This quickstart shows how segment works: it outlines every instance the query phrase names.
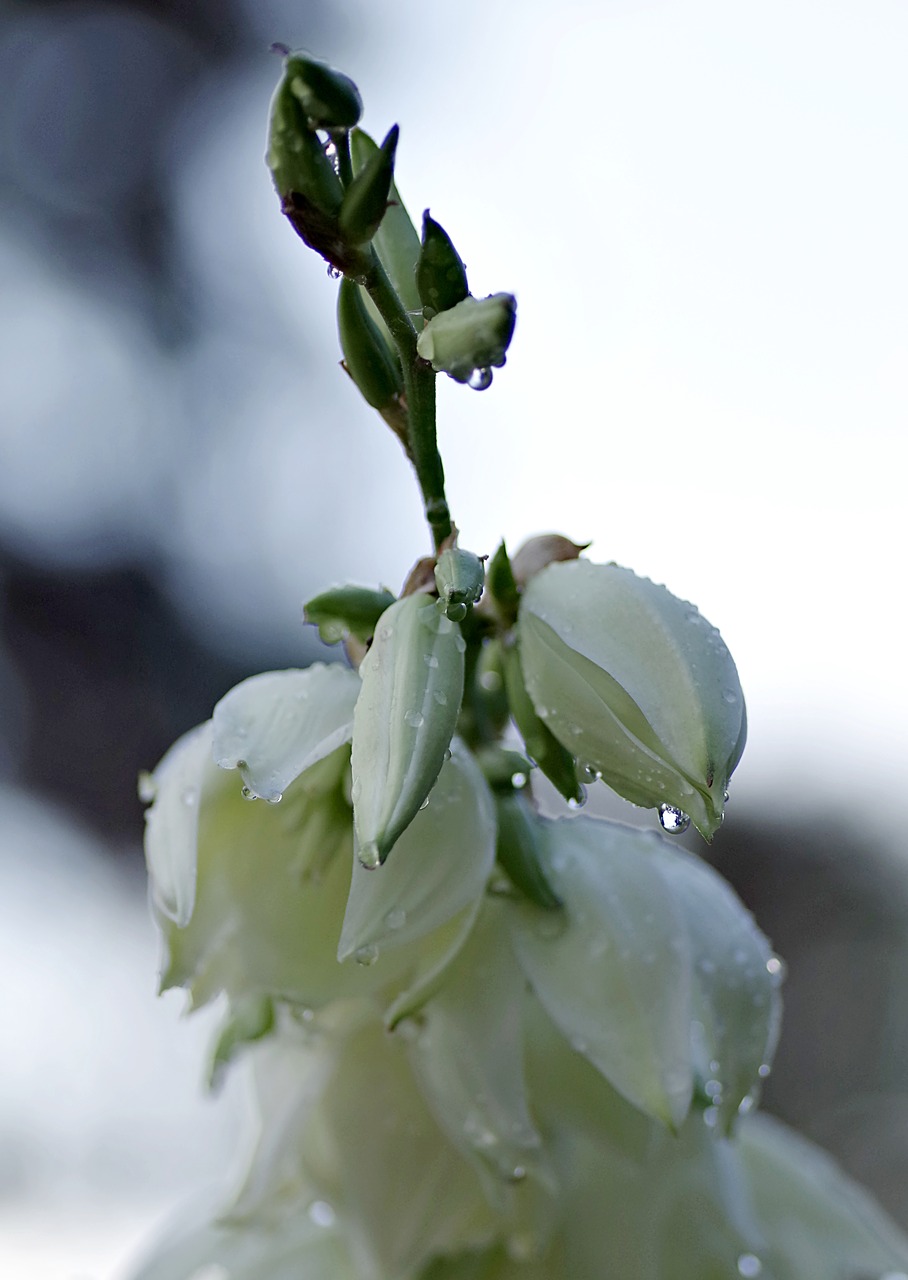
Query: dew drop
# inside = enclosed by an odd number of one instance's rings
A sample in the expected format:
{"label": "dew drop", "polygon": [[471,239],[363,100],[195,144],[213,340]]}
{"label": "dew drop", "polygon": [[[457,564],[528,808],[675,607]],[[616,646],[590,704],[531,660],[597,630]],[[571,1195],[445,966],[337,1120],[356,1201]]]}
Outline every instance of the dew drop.
{"label": "dew drop", "polygon": [[254,801],[260,798],[249,786],[243,786],[241,793],[243,799],[247,801]]}
{"label": "dew drop", "polygon": [[495,671],[486,671],[481,675],[479,683],[484,690],[488,692],[498,692],[502,686],[502,680],[500,674]]}
{"label": "dew drop", "polygon": [[761,1079],[765,1079],[771,1074],[771,1066],[767,1063],[763,1063],[759,1066],[757,1074]]}
{"label": "dew drop", "polygon": [[370,944],[359,947],[354,953],[354,960],[361,966],[368,967],[374,964],[378,958],[379,953],[378,947],[373,944]]}
{"label": "dew drop", "polygon": [[359,851],[359,859],[363,867],[368,870],[379,868],[381,861],[378,843],[373,841],[362,847]]}
{"label": "dew drop", "polygon": [[722,1091],[722,1085],[720,1081],[713,1079],[709,1079],[704,1086],[704,1091],[709,1098],[715,1100],[721,1097]]}
{"label": "dew drop", "polygon": [[390,910],[385,917],[385,924],[387,928],[393,931],[401,929],[406,924],[406,912],[401,906]]}
{"label": "dew drop", "polygon": [[704,1110],[703,1115],[703,1123],[709,1128],[716,1128],[719,1117],[719,1112],[717,1106],[711,1105]]}
{"label": "dew drop", "polygon": [[443,690],[434,690],[433,695],[434,700],[438,705],[442,706],[446,705],[448,700],[447,695]]}
{"label": "dew drop", "polygon": [[511,775],[511,784],[515,789],[519,790],[525,787],[528,781],[527,776],[525,773],[518,771]]}
{"label": "dew drop", "polygon": [[315,1200],[309,1206],[308,1211],[308,1215],[312,1222],[317,1226],[327,1228],[333,1226],[336,1220],[336,1215],[334,1209],[328,1202],[320,1200]]}
{"label": "dew drop", "polygon": [[726,704],[731,705],[735,704],[738,700],[738,696],[733,690],[723,690],[722,697]]}
{"label": "dew drop", "polygon": [[781,958],[777,956],[772,956],[766,963],[766,969],[777,985],[781,983],[785,976],[785,965]]}
{"label": "dew drop", "polygon": [[445,762],[450,761],[452,754],[451,748],[446,748],[443,758]]}
{"label": "dew drop", "polygon": [[723,792],[723,799],[725,803],[728,803],[730,796],[729,791],[726,787]]}
{"label": "dew drop", "polygon": [[467,604],[462,602],[448,602],[445,607],[445,615],[451,621],[456,622],[460,622],[466,617],[468,610]]}
{"label": "dew drop", "polygon": [[431,669],[436,669],[439,665],[439,659],[433,654],[425,654],[424,657],[425,664]]}
{"label": "dew drop", "polygon": [[578,796],[569,798],[567,802],[568,808],[575,811],[580,809],[586,804],[587,796],[585,788],[580,786]]}
{"label": "dew drop", "polygon": [[406,711],[404,718],[407,724],[417,729],[423,726],[424,722],[424,717],[421,712],[414,710]]}
{"label": "dew drop", "polygon": [[419,806],[420,811],[427,809],[429,805],[429,797],[427,796],[422,802]]}
{"label": "dew drop", "polygon": [[761,1275],[763,1269],[761,1260],[755,1255],[750,1253],[746,1253],[739,1256],[737,1263],[738,1274],[748,1280],[753,1280]]}
{"label": "dew drop", "polygon": [[525,1167],[521,1165],[516,1165],[510,1172],[509,1179],[511,1182],[516,1183],[522,1182],[527,1176],[527,1172]]}
{"label": "dew drop", "polygon": [[283,799],[283,793],[277,791],[273,796],[267,797],[267,803],[271,805],[277,805],[281,803]]}
{"label": "dew drop", "polygon": [[579,767],[579,772],[582,779],[585,783],[593,783],[602,780],[602,773],[594,766],[590,764],[581,764]]}
{"label": "dew drop", "polygon": [[738,1108],[738,1113],[743,1116],[747,1115],[753,1110],[755,1103],[755,1099],[753,1095],[749,1093],[741,1099]]}
{"label": "dew drop", "polygon": [[454,643],[455,647],[459,653],[464,653],[466,649],[466,642],[462,635],[459,632],[454,635]]}
{"label": "dew drop", "polygon": [[481,367],[473,370],[468,379],[468,384],[473,390],[482,391],[488,389],[492,382],[493,378],[493,374],[491,369],[487,367]]}
{"label": "dew drop", "polygon": [[687,813],[675,806],[664,804],[659,807],[659,820],[662,827],[668,834],[676,835],[681,834],[689,828],[691,820]]}
{"label": "dew drop", "polygon": [[189,787],[184,790],[181,797],[183,804],[189,808],[193,808],[197,805],[198,799],[198,793],[195,788]]}
{"label": "dew drop", "polygon": [[330,278],[335,280],[340,278],[342,274],[341,270],[330,263],[327,268],[327,273]]}

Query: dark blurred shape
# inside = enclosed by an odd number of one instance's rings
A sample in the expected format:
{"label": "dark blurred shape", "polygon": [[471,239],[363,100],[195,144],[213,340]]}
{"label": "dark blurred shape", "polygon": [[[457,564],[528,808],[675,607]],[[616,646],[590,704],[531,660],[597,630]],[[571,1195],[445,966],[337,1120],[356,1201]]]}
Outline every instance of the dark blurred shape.
{"label": "dark blurred shape", "polygon": [[712,862],[734,887],[787,965],[782,1036],[772,1073],[763,1092],[763,1105],[832,1152],[850,1173],[870,1189],[895,1219],[908,1228],[908,971],[908,879],[904,854],[881,845],[876,834],[863,832],[848,815],[810,812],[736,821],[717,841]]}
{"label": "dark blurred shape", "polygon": [[0,644],[24,694],[25,712],[20,721],[21,741],[13,744],[19,781],[66,804],[118,848],[137,850],[142,821],[136,787],[139,771],[152,768],[177,736],[210,715],[213,703],[237,681],[252,673],[204,649],[158,590],[150,573],[140,566],[77,573],[33,566],[0,551]]}

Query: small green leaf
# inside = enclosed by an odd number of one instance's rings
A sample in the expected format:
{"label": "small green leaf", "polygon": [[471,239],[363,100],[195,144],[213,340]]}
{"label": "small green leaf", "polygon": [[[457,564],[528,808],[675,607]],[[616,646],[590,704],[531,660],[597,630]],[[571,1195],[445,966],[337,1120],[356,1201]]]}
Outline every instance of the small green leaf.
{"label": "small green leaf", "polygon": [[371,638],[381,614],[394,603],[395,596],[386,589],[374,589],[348,584],[328,589],[304,604],[304,621],[318,626],[321,639],[326,643],[333,644],[351,635],[365,643]]}
{"label": "small green leaf", "polygon": [[522,797],[513,793],[495,796],[498,829],[496,856],[498,862],[516,888],[538,907],[550,911],[559,909],[562,904],[549,883],[543,869],[544,825]]}
{"label": "small green leaf", "polygon": [[511,626],[516,621],[520,597],[519,590],[504,541],[502,541],[490,561],[487,572],[487,579],[489,592],[506,626]]}
{"label": "small green leaf", "polygon": [[427,319],[441,311],[448,310],[469,296],[469,292],[465,267],[446,232],[430,215],[427,209],[423,217],[422,245],[417,267],[417,284],[425,315]]}

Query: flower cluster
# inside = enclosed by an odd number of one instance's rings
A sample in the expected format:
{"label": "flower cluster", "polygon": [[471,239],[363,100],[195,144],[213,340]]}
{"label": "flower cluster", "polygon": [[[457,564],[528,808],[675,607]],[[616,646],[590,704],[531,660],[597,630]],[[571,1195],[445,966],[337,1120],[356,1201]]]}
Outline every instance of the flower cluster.
{"label": "flower cluster", "polygon": [[[724,789],[743,742],[743,703],[728,650],[692,607],[621,568],[535,555],[533,546],[513,558],[522,579],[490,564],[488,599],[459,624],[444,613],[455,589],[439,574],[440,598],[423,589],[393,602],[376,592],[371,627],[367,593],[348,588],[317,598],[321,618],[374,637],[358,671],[339,663],[254,676],[225,695],[208,723],[180,739],[145,783],[152,899],[166,945],[161,987],[185,986],[195,1008],[224,993],[230,1009],[212,1061],[216,1075],[249,1043],[261,1112],[261,1137],[242,1191],[218,1223],[174,1244],[142,1273],[142,1280],[187,1280],[201,1263],[220,1262],[229,1277],[269,1280],[292,1274],[379,1280],[652,1278],[726,1276],[825,1277],[879,1271],[907,1255],[884,1222],[822,1157],[773,1123],[750,1115],[778,1033],[780,962],[728,886],[704,863],[660,834],[580,815],[544,818],[528,800],[527,776],[537,761],[573,795],[581,777],[601,777],[636,803],[685,809],[708,835],[721,819]],[[522,752],[512,726],[502,745],[476,729],[494,718],[496,697],[526,731]],[[813,1230],[793,1230],[792,1205]]]}

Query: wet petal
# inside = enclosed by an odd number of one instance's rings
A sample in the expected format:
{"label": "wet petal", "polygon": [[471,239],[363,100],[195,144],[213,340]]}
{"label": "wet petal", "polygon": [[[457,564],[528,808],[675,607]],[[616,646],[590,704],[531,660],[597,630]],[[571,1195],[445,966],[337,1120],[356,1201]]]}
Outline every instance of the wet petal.
{"label": "wet petal", "polygon": [[203,777],[210,762],[212,734],[211,723],[207,722],[181,737],[167,752],[151,775],[141,781],[141,798],[152,803],[146,812],[145,851],[153,903],[161,914],[181,927],[187,924],[194,910],[196,891],[198,829]]}

